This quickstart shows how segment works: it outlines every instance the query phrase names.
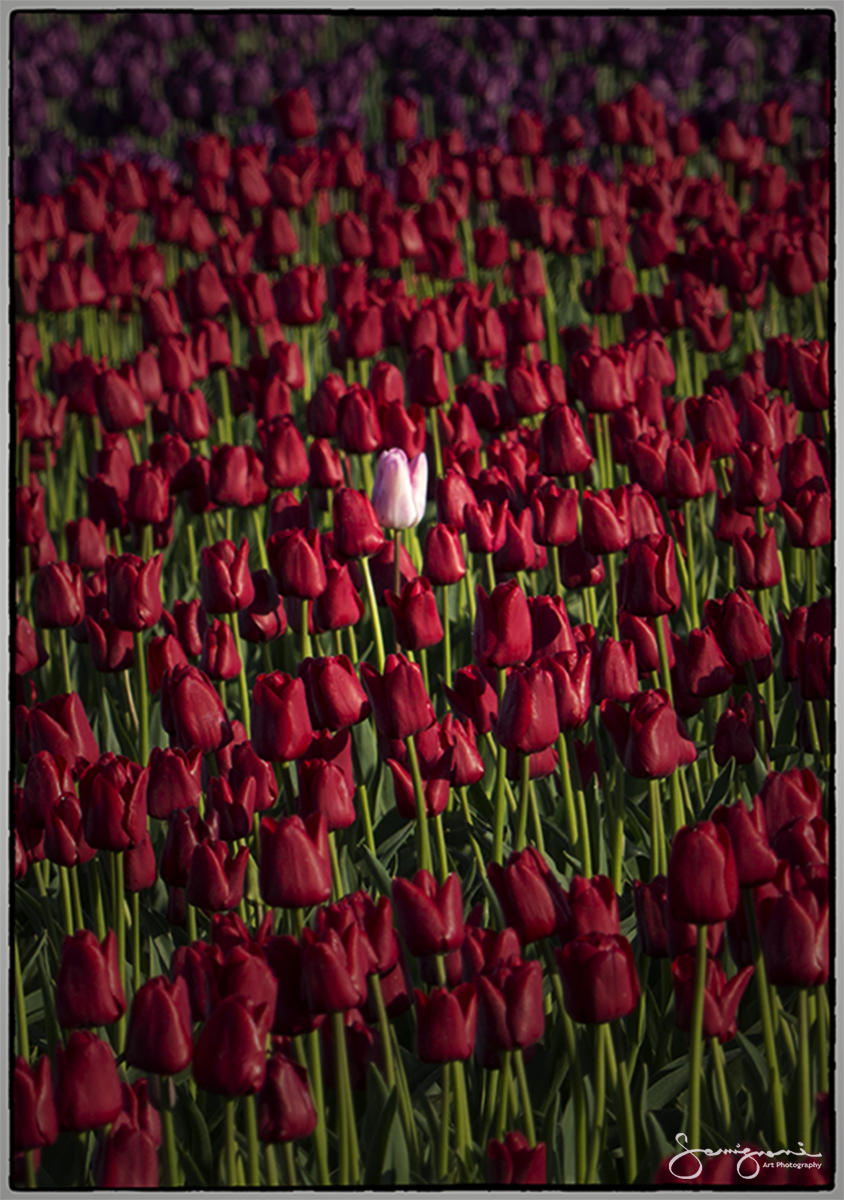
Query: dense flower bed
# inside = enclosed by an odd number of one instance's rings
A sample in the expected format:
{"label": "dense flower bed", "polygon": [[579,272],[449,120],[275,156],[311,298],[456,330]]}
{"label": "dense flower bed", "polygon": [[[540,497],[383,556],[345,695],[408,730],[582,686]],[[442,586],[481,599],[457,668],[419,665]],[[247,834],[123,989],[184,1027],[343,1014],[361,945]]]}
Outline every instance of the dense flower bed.
{"label": "dense flower bed", "polygon": [[829,1026],[830,542],[828,15],[411,17],[134,12],[16,15],[13,21],[15,451],[13,1179],[39,1187],[625,1184],[831,1183]]}

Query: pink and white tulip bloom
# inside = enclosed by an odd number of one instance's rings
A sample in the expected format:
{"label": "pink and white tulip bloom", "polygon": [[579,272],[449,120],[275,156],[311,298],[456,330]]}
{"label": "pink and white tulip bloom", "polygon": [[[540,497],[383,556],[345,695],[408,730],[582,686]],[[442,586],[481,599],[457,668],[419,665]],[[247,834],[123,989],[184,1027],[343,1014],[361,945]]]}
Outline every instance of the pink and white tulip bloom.
{"label": "pink and white tulip bloom", "polygon": [[425,510],[428,474],[427,456],[422,452],[409,461],[404,450],[395,448],[383,452],[378,459],[371,500],[375,511],[382,525],[391,529],[404,529],[415,527],[421,520]]}

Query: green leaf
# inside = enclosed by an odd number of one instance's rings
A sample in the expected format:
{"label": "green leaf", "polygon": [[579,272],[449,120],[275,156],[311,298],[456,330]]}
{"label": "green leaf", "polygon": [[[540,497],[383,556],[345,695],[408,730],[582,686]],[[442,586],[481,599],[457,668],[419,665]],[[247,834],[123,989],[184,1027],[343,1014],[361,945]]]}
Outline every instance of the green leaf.
{"label": "green leaf", "polygon": [[730,789],[732,783],[735,765],[735,760],[730,758],[713,783],[700,818],[702,820],[709,819],[713,811],[722,801]]}
{"label": "green leaf", "polygon": [[767,767],[758,750],[752,762],[744,767],[745,777],[749,788],[754,795],[760,791],[765,782],[769,773]]}
{"label": "green leaf", "polygon": [[360,847],[368,867],[380,892],[387,897],[391,896],[391,880],[380,859],[373,855],[366,844],[362,843]]}
{"label": "green leaf", "polygon": [[199,1177],[194,1186],[204,1187],[209,1185],[213,1168],[213,1151],[210,1137],[205,1119],[189,1089],[184,1088],[180,1097],[180,1109],[187,1125],[188,1143],[188,1150]]}
{"label": "green leaf", "polygon": [[680,1094],[687,1085],[689,1076],[689,1061],[687,1056],[683,1056],[680,1060],[676,1060],[662,1071],[648,1090],[647,1096],[648,1102],[648,1108],[657,1109],[666,1107]]}

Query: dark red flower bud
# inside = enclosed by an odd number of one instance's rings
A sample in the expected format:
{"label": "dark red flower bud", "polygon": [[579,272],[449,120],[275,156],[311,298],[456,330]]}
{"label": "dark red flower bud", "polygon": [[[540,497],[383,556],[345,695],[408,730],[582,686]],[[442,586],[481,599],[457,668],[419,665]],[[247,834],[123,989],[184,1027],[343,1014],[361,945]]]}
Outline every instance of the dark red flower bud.
{"label": "dark red flower bud", "polygon": [[602,720],[612,736],[617,751],[627,770],[638,778],[657,778],[670,775],[680,765],[686,765],[696,758],[695,746],[685,734],[665,691],[658,690],[637,693],[628,712],[613,700],[604,700],[600,708]]}
{"label": "dark red flower bud", "polygon": [[770,630],[754,603],[743,589],[729,593],[722,601],[708,600],[704,604],[705,623],[713,629],[719,645],[730,664],[737,670],[751,662],[758,680],[766,678],[773,669],[771,654],[772,643]]}
{"label": "dark red flower bud", "polygon": [[420,1060],[426,1062],[466,1061],[471,1055],[474,1047],[477,1017],[477,998],[475,988],[471,983],[463,983],[452,992],[445,988],[433,988],[427,995],[416,988],[415,994],[417,1022],[417,1048]]}
{"label": "dark red flower bud", "polygon": [[618,903],[612,882],[607,876],[596,876],[591,879],[575,876],[567,896],[567,904],[560,930],[561,939],[565,942],[589,933],[620,934]]}
{"label": "dark red flower bud", "polygon": [[529,846],[525,851],[512,853],[506,866],[490,863],[487,869],[489,879],[501,903],[507,923],[515,929],[523,946],[549,935],[557,930],[566,911],[566,896],[540,852]]}
{"label": "dark red flower bud", "polygon": [[673,539],[667,536],[651,535],[632,541],[627,557],[620,570],[619,587],[619,601],[622,608],[636,616],[657,617],[679,610],[682,598],[677,573]]}
{"label": "dark red flower bud", "polygon": [[55,1102],[59,1126],[63,1130],[82,1131],[97,1128],[114,1120],[122,1110],[122,1096],[117,1067],[111,1047],[92,1032],[76,1031],[69,1035],[64,1045],[57,1045],[55,1053]]}
{"label": "dark red flower bud", "polygon": [[443,630],[432,585],[425,576],[421,576],[406,582],[398,598],[391,592],[386,592],[385,598],[395,623],[397,640],[404,650],[416,651],[439,643],[443,637]]}
{"label": "dark red flower bud", "polygon": [[808,549],[828,544],[831,539],[831,495],[826,486],[820,487],[810,484],[799,489],[794,499],[794,508],[783,501],[780,506],[785,520],[789,540],[793,546]]}
{"label": "dark red flower bud", "polygon": [[254,448],[246,445],[221,445],[213,448],[208,485],[213,502],[220,506],[252,507],[263,503],[266,499],[268,489],[263,477],[262,464]]}
{"label": "dark red flower bud", "polygon": [[313,599],[321,594],[326,585],[326,573],[320,549],[320,535],[315,529],[305,533],[297,529],[290,529],[273,534],[267,546],[270,563],[279,586],[280,593],[286,597],[297,597],[301,599]]}
{"label": "dark red flower bud", "polygon": [[603,641],[597,654],[593,659],[592,691],[596,704],[606,699],[624,703],[634,698],[639,692],[637,665],[635,651],[632,641],[619,642],[609,636]]}
{"label": "dark red flower bud", "polygon": [[732,479],[732,498],[736,507],[743,511],[752,513],[759,506],[769,509],[781,498],[781,486],[769,449],[765,446],[748,444],[746,449],[737,446],[734,455],[734,469]]}
{"label": "dark red flower bud", "polygon": [[[737,972],[728,982],[722,967],[716,960],[708,957],[706,967],[703,1016],[703,1032],[705,1037],[717,1037],[722,1044],[736,1036],[736,1015],[739,1003],[754,971],[753,966],[748,966]],[[675,1002],[675,1018],[678,1029],[687,1031],[691,1029],[695,976],[695,958],[693,954],[684,954],[673,961],[672,968]]]}
{"label": "dark red flower bud", "polygon": [[31,709],[26,717],[26,727],[30,756],[44,750],[61,758],[75,770],[80,764],[78,760],[83,759],[88,763],[96,761],[99,756],[99,748],[90,727],[81,698],[76,692],[54,696]]}
{"label": "dark red flower bud", "polygon": [[532,631],[529,607],[524,593],[516,581],[512,580],[496,587],[489,597],[480,585],[477,589],[477,611],[473,635],[473,655],[480,664],[501,667],[523,664],[530,658],[532,646]]}
{"label": "dark red flower bud", "polygon": [[198,1037],[194,1053],[192,1073],[197,1086],[207,1091],[231,1097],[252,1094],[259,1091],[264,1082],[267,1062],[264,1041],[256,1023],[240,998],[227,995],[214,1009]]}
{"label": "dark red flower bud", "polygon": [[262,1141],[271,1143],[292,1141],[308,1137],[316,1129],[317,1117],[310,1091],[307,1070],[300,1064],[279,1051],[275,1051],[267,1062],[266,1077],[258,1096],[258,1132]]}
{"label": "dark red flower bud", "polygon": [[777,877],[778,895],[763,899],[759,906],[760,937],[767,975],[771,983],[789,987],[814,987],[826,982],[829,975],[829,910],[828,881],[825,872],[819,871],[811,875],[796,868],[783,867]]}
{"label": "dark red flower bud", "polygon": [[507,1187],[546,1186],[546,1143],[540,1142],[531,1148],[524,1134],[518,1131],[506,1134],[503,1142],[490,1140],[486,1149],[487,1159],[486,1178],[490,1187]]}
{"label": "dark red flower bud", "polygon": [[536,960],[526,962],[497,963],[487,972],[478,974],[474,980],[477,991],[478,1003],[477,1033],[475,1050],[477,1059],[483,1066],[494,1068],[500,1065],[500,1051],[529,1047],[542,1038],[545,1025],[542,994],[542,965]]}
{"label": "dark red flower bud", "polygon": [[306,660],[300,664],[299,673],[305,680],[309,710],[314,727],[318,729],[339,729],[356,724],[370,714],[370,706],[349,658],[342,656]]}
{"label": "dark red flower bud", "polygon": [[332,561],[326,568],[326,588],[315,601],[312,609],[315,626],[318,630],[337,629],[356,624],[363,614],[364,608],[363,603],[353,583],[349,566]]}
{"label": "dark red flower bud", "polygon": [[720,922],[733,915],[738,905],[739,887],[737,871],[730,836],[726,828],[711,821],[702,821],[693,826],[683,826],[674,836],[669,863],[668,882],[668,902],[671,913],[674,917],[700,925]]}
{"label": "dark red flower bud", "polygon": [[479,733],[490,733],[498,711],[498,699],[496,691],[478,666],[462,668],[455,674],[453,688],[446,686],[445,690],[449,701],[455,711],[470,720]]}
{"label": "dark red flower bud", "polygon": [[308,712],[304,682],[277,671],[270,674],[259,675],[253,689],[252,700],[252,743],[260,757],[269,761],[290,761],[302,756],[314,736]]}
{"label": "dark red flower bud", "polygon": [[341,935],[332,928],[325,929],[322,934],[316,934],[306,927],[302,936],[302,984],[307,1001],[312,1011],[318,1013],[344,1011],[362,1004],[366,996],[365,956],[361,931],[354,923]]}
{"label": "dark red flower bud", "polygon": [[509,673],[495,728],[496,740],[510,750],[530,754],[544,750],[555,742],[560,731],[557,720],[556,699],[552,674],[543,664],[527,667],[516,667]]}
{"label": "dark red flower bud", "polygon": [[232,541],[225,540],[210,547],[203,547],[201,553],[200,580],[203,608],[210,613],[230,613],[246,608],[251,604],[254,597],[254,585],[248,566],[249,544],[245,536],[237,549]]}
{"label": "dark red flower bud", "polygon": [[249,858],[248,847],[244,846],[234,856],[225,842],[209,840],[198,844],[192,855],[186,888],[186,897],[189,903],[209,911],[218,912],[236,908],[242,900],[244,881]]}
{"label": "dark red flower bud", "polygon": [[187,751],[199,750],[203,753],[220,748],[232,740],[232,729],[221,700],[207,676],[195,666],[176,666],[165,672],[161,684],[161,711],[162,723],[175,745]]}
{"label": "dark red flower bud", "polygon": [[110,618],[118,628],[137,632],[152,626],[161,618],[163,605],[161,595],[161,575],[163,559],[160,554],[146,561],[132,554],[124,554],[118,557],[108,555],[105,566],[108,610]]}
{"label": "dark red flower bud", "polygon": [[15,1151],[36,1150],[52,1144],[58,1136],[58,1122],[54,1098],[50,1059],[43,1054],[32,1067],[21,1055],[15,1059],[13,1087],[13,1142]]}
{"label": "dark red flower bud", "polygon": [[597,554],[609,553],[624,549],[629,545],[631,536],[627,490],[622,486],[611,492],[605,491],[594,493],[587,491],[583,493],[581,505],[583,545],[587,551]]}
{"label": "dark red flower bud", "polygon": [[383,674],[379,674],[367,663],[362,663],[360,669],[362,681],[371,701],[376,728],[383,736],[403,740],[412,734],[430,726],[435,718],[431,702],[424,685],[420,668],[401,655],[391,654],[387,656]]}
{"label": "dark red flower bud", "polygon": [[782,772],[773,772],[769,774],[759,794],[763,806],[768,836],[772,843],[779,832],[794,820],[802,818],[810,821],[821,815],[822,797],[821,787],[814,773],[809,768],[795,768]]}
{"label": "dark red flower bud", "polygon": [[439,886],[427,870],[419,869],[411,881],[401,878],[394,879],[392,884],[393,900],[398,927],[410,952],[417,956],[442,953],[458,949],[462,945],[464,934],[462,895],[459,876],[451,874]]}
{"label": "dark red flower bud", "polygon": [[751,887],[772,880],[777,870],[777,856],[771,848],[765,826],[764,811],[759,796],[755,796],[752,811],[740,800],[729,806],[720,805],[714,812],[712,818],[714,824],[724,826],[730,836],[735,860],[739,886]]}
{"label": "dark red flower bud", "polygon": [[86,930],[81,930],[72,936],[64,939],[55,990],[56,1017],[63,1027],[109,1025],[125,1012],[126,1004],[119,972],[116,935],[110,930],[101,946],[94,934]]}
{"label": "dark red flower bud", "polygon": [[128,1063],[145,1071],[162,1075],[174,1075],[185,1069],[191,1060],[193,1049],[191,1014],[187,984],[183,978],[178,978],[172,983],[164,976],[156,976],[145,983],[134,996],[127,1033],[126,1058]]}
{"label": "dark red flower bud", "polygon": [[[105,428],[110,432],[120,431],[142,424],[146,414],[146,405],[135,380],[134,371],[130,368],[127,379],[111,368],[96,376],[95,387],[97,410]],[[191,377],[185,386],[189,387],[193,381]]]}
{"label": "dark red flower bud", "polygon": [[768,588],[777,586],[781,579],[781,569],[777,554],[776,533],[773,526],[768,526],[763,534],[754,533],[734,539],[734,547],[738,572],[738,581],[741,587],[747,589]]}
{"label": "dark red flower bud", "polygon": [[555,953],[562,980],[566,1009],[574,1020],[584,1023],[600,1023],[626,1016],[638,1003],[640,987],[629,942],[623,936],[598,933],[591,933],[575,938]]}
{"label": "dark red flower bud", "polygon": [[371,556],[385,545],[384,532],[367,495],[350,488],[342,488],[335,494],[333,502],[333,544],[335,553],[346,559]]}
{"label": "dark red flower bud", "polygon": [[199,627],[200,599],[196,599],[187,603],[178,599],[174,603],[172,615],[165,610],[162,614],[162,620],[168,632],[175,635],[181,644],[186,656],[195,657],[201,653],[202,643],[202,637]]}
{"label": "dark red flower bud", "polygon": [[293,908],[319,904],[329,899],[331,890],[331,878],[326,821],[322,815],[316,814],[303,822],[299,815],[276,821],[266,817],[261,820],[260,886],[264,901],[273,906]]}
{"label": "dark red flower bud", "polygon": [[84,606],[81,567],[67,562],[46,564],[40,568],[35,577],[32,594],[33,618],[36,626],[42,628],[68,628],[80,622],[84,614]]}
{"label": "dark red flower bud", "polygon": [[425,541],[423,557],[424,573],[433,585],[448,585],[458,582],[465,574],[466,570],[458,530],[445,524],[438,523],[429,528]]}
{"label": "dark red flower bud", "polygon": [[550,479],[530,495],[530,504],[534,519],[534,537],[538,543],[549,546],[567,545],[573,542],[577,535],[578,493],[575,488],[561,489]]}

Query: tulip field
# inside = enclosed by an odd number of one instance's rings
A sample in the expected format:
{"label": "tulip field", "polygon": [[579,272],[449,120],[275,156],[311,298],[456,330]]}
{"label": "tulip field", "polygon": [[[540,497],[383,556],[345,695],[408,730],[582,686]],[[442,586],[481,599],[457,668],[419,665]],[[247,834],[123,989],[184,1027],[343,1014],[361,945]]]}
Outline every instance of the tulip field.
{"label": "tulip field", "polygon": [[829,939],[833,430],[829,384],[832,11],[415,14],[133,9],[101,12],[17,11],[11,16],[13,644],[9,944],[10,1182],[15,1189],[217,1188],[835,1187]]}

